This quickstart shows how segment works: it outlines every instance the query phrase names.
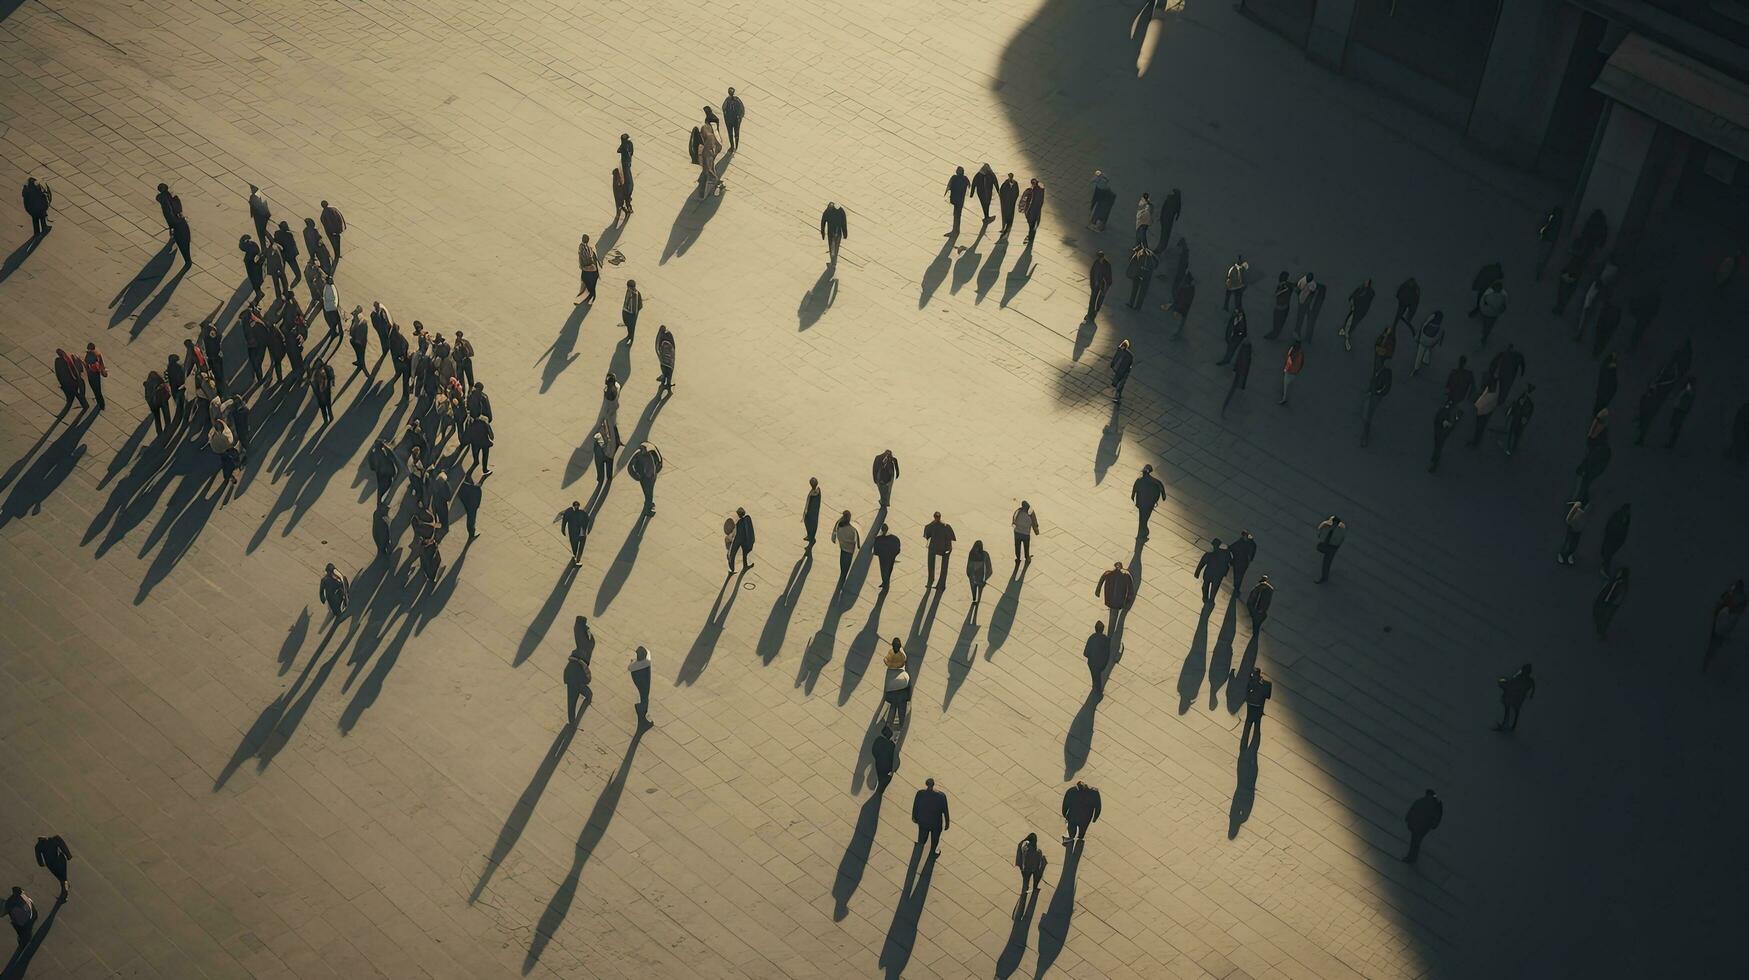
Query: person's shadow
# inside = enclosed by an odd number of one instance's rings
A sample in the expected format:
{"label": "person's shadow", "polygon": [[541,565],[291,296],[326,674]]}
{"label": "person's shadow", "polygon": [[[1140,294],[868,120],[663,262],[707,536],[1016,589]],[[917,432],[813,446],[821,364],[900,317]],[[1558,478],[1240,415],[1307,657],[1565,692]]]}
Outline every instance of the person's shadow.
{"label": "person's shadow", "polygon": [[1244,686],[1238,682],[1238,678],[1248,678],[1257,660],[1259,649],[1259,636],[1254,630],[1237,668],[1229,676],[1229,682],[1227,686],[1227,711],[1236,716],[1245,699]]}
{"label": "person's shadow", "polygon": [[[25,242],[14,249],[0,266],[0,283],[5,282],[25,261],[41,242],[42,238],[33,236]],[[11,3],[13,0],[0,0],[0,2]]]}
{"label": "person's shadow", "polygon": [[562,760],[576,730],[576,724],[567,724],[561,727],[529,783],[506,819],[487,861],[486,865],[468,899],[468,905],[476,904],[494,874],[516,845],[554,773]]}
{"label": "person's shadow", "polygon": [[888,593],[879,591],[864,626],[851,641],[844,664],[844,673],[838,700],[840,707],[847,703],[868,669],[876,651],[882,645],[879,621]]}
{"label": "person's shadow", "polygon": [[1208,621],[1213,607],[1204,606],[1199,616],[1198,625],[1182,668],[1178,684],[1179,701],[1178,714],[1186,715],[1197,699],[1203,679],[1206,661]]}
{"label": "person's shadow", "polygon": [[995,980],[1006,980],[1016,972],[1027,948],[1027,939],[1038,904],[1039,889],[1035,888],[1017,899],[1014,921],[1007,943],[998,957],[995,970]]}
{"label": "person's shadow", "polygon": [[919,876],[918,863],[926,843],[919,842],[915,847],[908,866],[899,904],[897,906],[877,963],[884,968],[886,980],[901,980],[911,957],[920,919],[932,878],[935,861],[933,857],[925,859]]}
{"label": "person's shadow", "polygon": [[1236,785],[1229,813],[1228,840],[1236,838],[1242,825],[1248,820],[1253,808],[1258,765],[1257,754],[1259,742],[1254,741],[1247,745],[1242,743],[1237,762]]}
{"label": "person's shadow", "polygon": [[598,590],[593,615],[600,616],[609,607],[627,580],[635,564],[641,545],[642,538],[648,525],[649,517],[640,510],[640,516],[628,532],[627,536],[604,576]]}
{"label": "person's shadow", "polygon": [[997,602],[988,627],[985,660],[989,662],[1011,633],[1015,620],[1028,566],[1023,565],[1010,578]]}
{"label": "person's shadow", "polygon": [[1068,849],[1052,899],[1039,923],[1039,954],[1034,978],[1042,978],[1054,963],[1065,943],[1074,909],[1077,871],[1084,843],[1076,843]]}
{"label": "person's shadow", "polygon": [[552,345],[533,362],[538,365],[543,364],[540,392],[545,394],[557,379],[579,356],[573,352],[580,334],[581,324],[595,304],[577,304],[567,317]]}
{"label": "person's shadow", "polygon": [[977,275],[974,302],[981,304],[998,281],[1008,245],[1007,238],[999,238],[988,255]]}
{"label": "person's shadow", "polygon": [[570,588],[577,576],[578,568],[571,561],[567,560],[548,597],[527,628],[513,657],[512,666],[519,666],[531,656],[547,633],[563,605]]}
{"label": "person's shadow", "polygon": [[53,927],[59,912],[65,903],[66,898],[57,898],[49,913],[35,930],[29,942],[19,946],[0,974],[2,980],[23,980],[31,962],[46,940]]}
{"label": "person's shadow", "polygon": [[953,264],[951,280],[949,286],[950,295],[956,295],[966,284],[972,280],[979,267],[980,255],[977,251],[977,247],[985,235],[988,225],[981,225],[973,241]]}
{"label": "person's shadow", "polygon": [[1027,243],[1020,254],[1015,266],[1006,277],[1003,294],[998,305],[1002,308],[1006,308],[1030,280],[1034,270],[1032,263],[1032,243]]}
{"label": "person's shadow", "polygon": [[1231,675],[1232,645],[1236,630],[1237,620],[1238,597],[1235,592],[1230,598],[1225,611],[1223,624],[1215,642],[1208,666],[1209,694],[1209,709],[1213,710],[1218,707],[1220,689],[1228,680]]}
{"label": "person's shadow", "polygon": [[778,655],[785,640],[790,621],[812,566],[812,552],[806,550],[793,566],[782,591],[774,601],[756,648],[763,666],[769,665]]}
{"label": "person's shadow", "polygon": [[849,903],[860,885],[869,858],[878,824],[884,793],[875,793],[868,798],[860,809],[858,819],[836,873],[833,890],[834,906],[833,921],[841,921],[849,915]]}
{"label": "person's shadow", "polygon": [[948,275],[951,267],[951,253],[958,236],[950,236],[944,242],[940,250],[923,273],[918,304],[918,309],[925,309],[933,295]]}
{"label": "person's shadow", "polygon": [[720,183],[720,178],[726,173],[734,151],[729,151],[718,158],[716,168],[719,179],[718,183],[713,183],[705,198],[700,200],[695,191],[689,191],[671,227],[670,234],[659,260],[659,264],[666,264],[670,259],[684,255],[702,234],[703,230],[718,210],[726,194],[726,186]]}
{"label": "person's shadow", "polygon": [[[113,328],[125,320],[152,294],[157,284],[169,270],[175,252],[169,245],[165,245],[148,260],[136,275],[123,285],[109,303],[111,314],[108,327]],[[137,336],[139,329],[135,329],[132,335]]]}
{"label": "person's shadow", "polygon": [[739,575],[725,578],[706,621],[684,659],[675,680],[676,686],[690,686],[699,678],[708,666],[739,591],[740,582],[746,573],[744,569]]}
{"label": "person's shadow", "polygon": [[975,664],[977,651],[973,642],[978,628],[974,609],[969,609],[949,656],[947,681],[942,708],[944,713],[948,710],[956,692],[964,683]]}
{"label": "person's shadow", "polygon": [[836,299],[838,284],[834,265],[828,264],[815,283],[802,298],[799,304],[797,313],[799,324],[798,330],[805,331],[818,322]]}
{"label": "person's shadow", "polygon": [[1100,441],[1097,447],[1093,467],[1093,472],[1095,485],[1100,485],[1110,468],[1119,458],[1124,430],[1120,410],[1122,405],[1114,400],[1110,420],[1103,429]]}
{"label": "person's shadow", "polygon": [[1097,320],[1089,316],[1078,324],[1073,343],[1071,360],[1078,363],[1096,335],[1098,328]]}
{"label": "person's shadow", "polygon": [[1095,718],[1099,697],[1090,691],[1071,724],[1064,741],[1064,781],[1073,777],[1084,765],[1090,753],[1095,727]]}

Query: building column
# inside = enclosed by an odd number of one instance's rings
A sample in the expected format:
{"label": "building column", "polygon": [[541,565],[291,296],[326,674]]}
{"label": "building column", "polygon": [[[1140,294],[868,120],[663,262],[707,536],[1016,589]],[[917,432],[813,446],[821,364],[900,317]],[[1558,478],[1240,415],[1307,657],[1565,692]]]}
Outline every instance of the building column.
{"label": "building column", "polygon": [[1344,73],[1347,47],[1353,24],[1356,0],[1317,0],[1307,38],[1306,49],[1309,58],[1322,66],[1339,74]]}
{"label": "building column", "polygon": [[1605,247],[1613,252],[1624,241],[1634,241],[1645,219],[1650,188],[1658,180],[1652,154],[1661,126],[1656,120],[1613,99],[1606,109],[1577,189],[1578,207],[1572,210],[1569,227],[1579,229],[1593,210],[1601,210],[1609,222],[1610,234]]}
{"label": "building column", "polygon": [[1574,6],[1566,3],[1551,4],[1540,0],[1502,0],[1483,75],[1468,119],[1467,136],[1500,158],[1524,169],[1534,169],[1570,63],[1583,14]]}

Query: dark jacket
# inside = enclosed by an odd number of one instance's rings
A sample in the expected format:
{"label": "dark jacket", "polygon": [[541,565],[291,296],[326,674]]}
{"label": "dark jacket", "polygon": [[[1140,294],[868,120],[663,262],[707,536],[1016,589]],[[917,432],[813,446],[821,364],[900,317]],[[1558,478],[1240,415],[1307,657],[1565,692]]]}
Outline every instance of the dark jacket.
{"label": "dark jacket", "polygon": [[1110,609],[1127,608],[1133,600],[1133,577],[1124,569],[1112,569],[1103,574],[1096,587],[1096,594],[1103,594],[1106,606]]}
{"label": "dark jacket", "polygon": [[1370,309],[1375,295],[1375,290],[1363,284],[1353,291],[1349,298],[1350,308],[1357,320],[1364,317]]}
{"label": "dark jacket", "polygon": [[467,513],[472,514],[477,512],[482,500],[482,489],[478,483],[470,481],[461,484],[456,491],[456,498],[461,504]]}
{"label": "dark jacket", "polygon": [[1150,474],[1139,477],[1133,484],[1131,498],[1139,508],[1146,509],[1154,507],[1167,494],[1162,481]]}
{"label": "dark jacket", "polygon": [[270,237],[288,263],[295,263],[300,255],[295,234],[288,228],[276,230]]}
{"label": "dark jacket", "polygon": [[751,515],[741,514],[735,524],[734,539],[736,545],[751,550],[755,544],[755,530]]}
{"label": "dark jacket", "polygon": [[1267,615],[1275,591],[1272,584],[1260,581],[1253,588],[1250,592],[1247,599],[1247,607],[1253,618],[1262,618]]}
{"label": "dark jacket", "polygon": [[580,507],[571,507],[562,512],[560,520],[561,526],[566,535],[571,538],[581,538],[586,537],[592,527],[592,519],[587,510]]}
{"label": "dark jacket", "polygon": [[1020,193],[1020,188],[1017,182],[1012,179],[1006,179],[998,185],[997,192],[1001,208],[1005,213],[1012,214],[1017,204]]}
{"label": "dark jacket", "polygon": [[1438,827],[1443,818],[1443,802],[1435,796],[1424,796],[1413,802],[1406,815],[1406,822],[1411,831],[1427,832]]}
{"label": "dark jacket", "polygon": [[1233,565],[1242,569],[1246,567],[1254,560],[1257,550],[1257,546],[1254,538],[1241,537],[1230,544],[1227,549]]}
{"label": "dark jacket", "polygon": [[848,239],[847,222],[847,214],[844,208],[834,205],[830,205],[823,211],[820,223],[820,232],[823,240],[830,234],[834,232],[839,239]]}
{"label": "dark jacket", "polygon": [[1083,656],[1093,668],[1102,669],[1110,662],[1110,637],[1102,632],[1096,632],[1089,635],[1084,647]]}
{"label": "dark jacket", "polygon": [[655,480],[663,468],[663,458],[658,448],[648,442],[642,442],[634,452],[629,461],[628,470],[633,477],[641,483]]}
{"label": "dark jacket", "polygon": [[1231,553],[1224,548],[1215,548],[1204,554],[1199,561],[1194,572],[1208,581],[1220,581],[1225,578],[1229,571],[1232,561]]}
{"label": "dark jacket", "polygon": [[347,224],[341,212],[331,205],[322,209],[320,216],[320,222],[324,230],[330,235],[338,234],[346,230]]}
{"label": "dark jacket", "polygon": [[1101,811],[1101,796],[1096,787],[1077,785],[1071,787],[1065,792],[1062,803],[1061,814],[1068,822],[1078,825],[1090,824],[1099,818]]}
{"label": "dark jacket", "polygon": [[737,125],[744,118],[745,110],[743,101],[737,96],[730,95],[726,98],[722,105],[722,116],[725,122],[731,125]]}
{"label": "dark jacket", "polygon": [[470,421],[464,434],[466,445],[484,448],[492,446],[495,441],[495,434],[488,418],[481,416],[476,416]]}
{"label": "dark jacket", "polygon": [[876,557],[883,562],[889,562],[896,559],[902,549],[901,539],[895,534],[889,533],[883,535],[878,533],[872,540],[871,549]]}
{"label": "dark jacket", "polygon": [[896,772],[899,764],[897,744],[893,738],[886,736],[877,736],[871,748],[875,771],[882,775]]}
{"label": "dark jacket", "polygon": [[923,535],[928,542],[928,550],[930,554],[947,554],[952,552],[953,543],[956,539],[952,526],[943,521],[933,520],[924,529]]}
{"label": "dark jacket", "polygon": [[947,829],[950,824],[949,803],[946,794],[939,790],[926,788],[918,790],[915,796],[912,809],[912,819],[921,829]]}
{"label": "dark jacket", "polygon": [[946,192],[951,202],[957,205],[965,201],[970,185],[970,181],[963,173],[956,173],[947,180]]}

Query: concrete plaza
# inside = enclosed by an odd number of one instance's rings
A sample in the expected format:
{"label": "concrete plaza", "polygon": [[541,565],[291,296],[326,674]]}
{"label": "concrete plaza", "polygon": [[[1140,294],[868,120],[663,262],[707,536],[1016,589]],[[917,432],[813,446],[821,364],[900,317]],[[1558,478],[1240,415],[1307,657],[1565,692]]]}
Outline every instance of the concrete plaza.
{"label": "concrete plaza", "polygon": [[[1562,190],[1492,164],[1410,109],[1323,72],[1225,5],[1189,0],[1165,13],[1144,75],[1125,2],[672,3],[2,0],[0,22],[0,183],[45,176],[55,190],[55,230],[32,249],[21,210],[4,210],[0,296],[0,886],[24,883],[43,913],[29,977],[1389,977],[1717,975],[1737,917],[1741,640],[1703,677],[1697,670],[1711,601],[1749,555],[1744,473],[1719,459],[1745,367],[1741,293],[1724,313],[1673,249],[1637,271],[1668,283],[1659,328],[1623,365],[1615,454],[1576,570],[1552,562],[1596,372],[1531,276],[1537,216]],[[325,427],[303,391],[261,397],[244,481],[227,492],[201,446],[164,451],[140,403],[141,381],[210,314],[236,315],[250,182],[296,227],[331,199],[349,218],[340,297],[474,339],[498,434],[476,541],[449,535],[442,579],[425,588],[403,538],[392,563],[373,558],[365,448],[408,422],[398,394],[337,356],[337,419]],[[1469,276],[1501,259],[1515,303],[1495,335],[1526,350],[1540,408],[1522,453],[1452,444],[1438,476],[1427,474],[1428,422],[1450,362],[1474,349]],[[872,533],[869,459],[886,447],[904,466],[888,519],[906,548],[890,593],[861,559],[844,602],[830,603],[837,554],[803,554],[799,516],[809,475]],[[626,379],[622,428],[666,454],[653,520],[622,473],[575,571],[553,516],[594,486],[586,440],[607,369]],[[1136,194],[1175,187],[1200,289],[1185,336],[1171,340],[1162,282],[1134,313],[1121,275]],[[1396,283],[1412,273],[1455,330],[1430,373],[1407,378],[1408,344],[1369,449],[1358,446],[1359,392]],[[1049,188],[1037,243],[947,230],[946,176],[984,161]],[[1311,267],[1332,291],[1291,406],[1276,406],[1283,344],[1260,339],[1275,271]],[[1671,348],[1692,334],[1703,394],[1678,449],[1631,446],[1630,405]],[[1208,539],[1253,530],[1278,597],[1261,637],[1226,592],[1205,612],[1191,570]],[[880,647],[904,637],[917,687],[895,783],[874,795],[867,754],[881,695]],[[1256,367],[1224,418],[1219,273],[1239,250],[1251,260]],[[1080,646],[1102,608],[1092,585],[1116,561],[1141,578],[1105,699],[1089,700]],[[1605,644],[1589,628],[1603,516],[1632,499],[1635,590]],[[724,159],[726,192],[697,201],[686,131],[733,84],[748,105],[741,149]],[[93,340],[109,359],[108,411],[60,418],[50,355]],[[941,859],[912,868],[911,794],[932,775],[953,801]],[[572,733],[561,676],[579,613],[595,626],[594,699]],[[1077,777],[1102,789],[1105,811],[1080,852],[1058,847],[1060,794]],[[1495,735],[1496,679],[1532,659],[1543,684],[1514,737]],[[924,593],[922,525],[939,509],[960,543],[946,593]],[[1238,753],[1244,671],[1255,662],[1276,685],[1258,754]],[[719,526],[739,505],[759,522],[754,570],[724,581]],[[163,180],[179,192],[194,231],[194,269],[169,256],[152,191]],[[1013,845],[1030,830],[1047,843],[1046,888],[1016,919]],[[1405,808],[1429,786],[1447,805],[1418,865],[1402,864]],[[609,182],[619,132],[636,140],[636,214],[614,230]],[[59,908],[29,845],[53,832],[73,848],[73,900]],[[1152,462],[1170,492],[1139,552],[1127,490]],[[654,728],[638,733],[625,663],[638,643],[655,656]],[[1044,527],[1025,578],[1009,579],[1009,515],[1026,498]],[[1110,252],[1121,278],[1096,323],[1080,326],[1091,250]],[[1380,296],[1353,353],[1335,337],[1347,291],[1370,275]],[[1335,511],[1351,528],[1330,584],[1315,588],[1314,526]],[[598,304],[573,307],[578,234],[609,255]],[[998,575],[974,615],[961,568],[974,538],[991,546]],[[315,596],[327,561],[354,578],[354,613],[334,624]],[[1087,177],[1110,172],[1119,202],[1103,235],[1085,227]],[[848,207],[850,237],[834,271],[815,228],[828,199]],[[1114,411],[1105,360],[1123,337],[1138,349],[1137,375]],[[677,391],[655,398],[656,324],[677,334]],[[631,348],[616,319],[627,277],[648,303]]]}

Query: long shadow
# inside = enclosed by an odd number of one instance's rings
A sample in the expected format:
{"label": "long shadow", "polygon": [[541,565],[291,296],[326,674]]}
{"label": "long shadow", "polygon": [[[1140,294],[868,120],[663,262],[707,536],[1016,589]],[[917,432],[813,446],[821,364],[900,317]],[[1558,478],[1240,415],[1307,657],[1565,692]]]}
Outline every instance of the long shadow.
{"label": "long shadow", "polygon": [[199,461],[212,468],[203,474],[197,471],[183,476],[183,481],[165,514],[148,538],[148,543],[161,532],[161,542],[141,581],[134,600],[135,606],[143,604],[155,587],[167,577],[192,548],[220,501],[223,487],[218,492],[208,493],[218,475],[217,462],[209,452],[208,459]]}
{"label": "long shadow", "polygon": [[513,658],[512,667],[519,666],[529,658],[549,630],[563,604],[570,588],[577,576],[577,568],[571,561],[566,561],[559,576],[542,606],[526,629]]}
{"label": "long shadow", "polygon": [[798,306],[797,314],[799,323],[798,330],[805,331],[818,322],[835,301],[838,288],[838,280],[835,275],[835,268],[830,262],[822,272],[814,285],[803,296]]}
{"label": "long shadow", "polygon": [[1214,710],[1219,705],[1219,692],[1231,677],[1232,643],[1236,632],[1238,600],[1235,594],[1229,599],[1222,624],[1209,659],[1208,671],[1209,691],[1209,709]]}
{"label": "long shadow", "polygon": [[[671,259],[682,256],[698,241],[709,222],[718,211],[727,192],[714,188],[703,201],[699,200],[695,191],[689,192],[674,220],[666,243],[658,263],[665,264]],[[725,155],[718,160],[718,176],[726,172],[729,156]]]}
{"label": "long shadow", "polygon": [[[1234,678],[1248,678],[1257,661],[1259,650],[1259,635],[1253,632],[1237,667],[1229,677]],[[1237,714],[1244,701],[1244,686],[1235,681],[1227,685],[1227,709],[1230,714]]]}
{"label": "long shadow", "polygon": [[321,498],[332,478],[350,463],[355,469],[355,480],[367,479],[361,457],[354,463],[364,445],[376,437],[378,420],[391,393],[390,386],[383,385],[358,393],[336,417],[333,423],[322,428],[314,441],[293,457],[287,465],[288,480],[246,547],[245,553],[252,553],[266,538],[268,532],[282,514],[288,514],[280,536],[288,537],[307,512]]}
{"label": "long shadow", "polygon": [[1085,764],[1090,752],[1095,730],[1095,721],[1098,699],[1090,690],[1083,704],[1072,721],[1064,740],[1064,781],[1072,778]]}
{"label": "long shadow", "polygon": [[75,469],[87,450],[81,439],[97,415],[93,412],[84,412],[36,458],[13,485],[4,503],[0,503],[0,528],[4,528],[14,520],[41,514],[42,505]]}
{"label": "long shadow", "polygon": [[907,655],[907,667],[914,686],[921,678],[928,647],[929,638],[943,595],[942,590],[928,589],[920,600],[903,647]]}
{"label": "long shadow", "polygon": [[836,633],[844,608],[835,602],[829,603],[821,626],[810,639],[803,652],[794,686],[803,689],[805,694],[812,694],[825,665],[831,661],[836,640]]}
{"label": "long shadow", "polygon": [[1096,318],[1090,318],[1082,321],[1077,328],[1074,338],[1071,356],[1073,362],[1079,363],[1082,356],[1091,345],[1098,332],[1098,323]]}
{"label": "long shadow", "polygon": [[977,651],[973,641],[979,628],[975,618],[975,610],[969,609],[948,660],[948,677],[942,707],[944,713],[949,709],[955,694],[964,683],[975,664]]}
{"label": "long shadow", "polygon": [[129,331],[129,339],[130,343],[137,338],[164,308],[188,272],[189,266],[183,265],[177,271],[138,313],[134,318],[134,322]]}
{"label": "long shadow", "polygon": [[1017,900],[1014,923],[1005,946],[997,958],[994,976],[998,980],[1008,980],[1018,969],[1028,946],[1027,940],[1037,908],[1039,889],[1035,888]]}
{"label": "long shadow", "polygon": [[1258,743],[1254,741],[1248,746],[1242,745],[1237,760],[1236,785],[1229,813],[1228,839],[1235,839],[1241,827],[1248,819],[1253,809],[1258,765],[1257,755]]}
{"label": "long shadow", "polygon": [[922,276],[918,306],[919,310],[926,308],[933,295],[949,274],[952,264],[951,254],[957,239],[957,235],[945,239],[941,249],[926,268]]}
{"label": "long shadow", "polygon": [[1115,464],[1120,454],[1124,429],[1121,416],[1121,403],[1114,400],[1111,417],[1108,423],[1102,430],[1101,438],[1097,446],[1093,466],[1094,484],[1100,485],[1111,466]]}
{"label": "long shadow", "polygon": [[[400,655],[418,623],[417,605],[424,592],[425,581],[418,569],[417,557],[410,555],[402,567],[396,580],[400,587],[396,595],[385,597],[385,603],[397,603],[403,608],[398,632],[388,642],[380,656],[376,656],[370,672],[358,685],[346,707],[342,710],[337,726],[343,735],[348,734],[380,695],[387,678],[397,664]],[[366,661],[356,652],[354,676]]]}
{"label": "long shadow", "polygon": [[1079,843],[1067,851],[1053,895],[1045,913],[1040,919],[1038,932],[1039,954],[1034,976],[1036,980],[1043,977],[1054,963],[1065,944],[1073,914],[1078,867],[1084,845]]}
{"label": "long shadow", "polygon": [[919,843],[915,848],[906,873],[900,900],[897,905],[877,964],[884,968],[886,980],[901,980],[911,957],[921,916],[926,901],[936,860],[932,857],[924,859],[920,876],[918,872],[918,861],[925,845]]}
{"label": "long shadow", "polygon": [[0,491],[12,484],[30,463],[40,449],[48,442],[49,438],[60,425],[60,417],[52,419],[29,449],[19,456],[7,469],[4,474],[0,474]]}
{"label": "long shadow", "polygon": [[[296,725],[284,726],[290,709],[298,701],[310,682],[316,666],[338,632],[341,620],[330,620],[321,642],[293,683],[261,711],[256,720],[240,740],[232,755],[215,780],[212,792],[219,792],[242,765],[252,758],[257,760],[257,771],[265,771]],[[336,647],[335,657],[340,653]]]}
{"label": "long shadow", "polygon": [[1008,246],[1008,238],[999,238],[981,267],[976,277],[975,303],[981,304],[1000,278],[1001,270]]}
{"label": "long shadow", "polygon": [[762,631],[756,648],[763,666],[767,666],[777,657],[786,638],[788,627],[812,566],[812,551],[806,551],[792,567],[783,589],[774,602]]}
{"label": "long shadow", "polygon": [[[561,727],[533,776],[508,816],[487,859],[487,863],[468,899],[470,905],[475,904],[486,888],[493,875],[515,847],[547,786],[563,758],[578,726],[569,723]],[[582,704],[582,711],[587,712],[588,702]]]}
{"label": "long shadow", "polygon": [[[43,239],[32,236],[12,251],[0,266],[0,283],[4,283],[24,262],[35,250]],[[0,0],[0,3],[5,3],[14,6],[23,0]]]}
{"label": "long shadow", "polygon": [[832,892],[834,900],[833,921],[841,921],[849,915],[849,903],[860,885],[870,855],[879,821],[884,794],[877,793],[871,795],[862,806],[851,838],[838,866]]}
{"label": "long shadow", "polygon": [[[647,403],[626,442],[625,447],[618,454],[615,463],[615,472],[624,472],[629,466],[629,462],[635,448],[643,442],[647,440],[657,416],[668,400],[658,393]],[[624,345],[620,345],[621,352],[625,349]],[[618,374],[623,378],[626,374]]]}
{"label": "long shadow", "polygon": [[279,672],[282,676],[289,671],[308,634],[311,623],[310,608],[304,607],[288,631],[277,658],[280,668]]}
{"label": "long shadow", "polygon": [[1005,278],[1003,294],[999,302],[999,307],[1006,308],[1030,280],[1034,270],[1032,263],[1032,243],[1027,243],[1020,254],[1014,267]]}
{"label": "long shadow", "polygon": [[992,660],[997,650],[1005,643],[1013,628],[1025,579],[1026,567],[1022,566],[1019,572],[1011,577],[998,600],[989,623],[985,656],[986,661]]}
{"label": "long shadow", "polygon": [[983,239],[989,226],[982,225],[971,244],[967,246],[958,259],[953,263],[949,288],[950,295],[956,295],[966,284],[972,280],[980,265],[981,256],[977,251],[977,247]]}
{"label": "long shadow", "polygon": [[568,315],[552,345],[539,356],[534,363],[538,365],[544,364],[541,380],[540,393],[545,394],[557,379],[578,357],[574,352],[583,322],[593,307],[593,304],[578,304]]}
{"label": "long shadow", "polygon": [[[376,563],[383,567],[384,583],[373,595],[370,602],[362,608],[361,621],[347,661],[351,669],[341,688],[342,692],[351,691],[366,665],[370,663],[397,620],[405,619],[402,641],[409,635],[416,616],[411,602],[418,592],[417,556],[410,551],[402,558],[401,549],[397,546],[390,554],[379,558]],[[371,680],[380,685],[382,675],[373,673]]]}
{"label": "long shadow", "polygon": [[[153,429],[149,416],[140,420],[126,442],[115,453],[103,476],[96,485],[96,489],[104,489],[133,460],[135,454],[144,442],[146,433]],[[88,543],[95,535],[96,530],[104,525],[94,521],[82,543]],[[0,487],[4,486],[10,481],[0,477]],[[38,446],[43,440],[39,439]]]}
{"label": "long shadow", "polygon": [[[57,899],[47,914],[35,930],[29,942],[17,948],[5,967],[0,973],[0,980],[22,980],[26,975],[32,960],[46,941],[55,924],[59,912],[65,903],[65,899]],[[0,20],[11,11],[0,8]]]}
{"label": "long shadow", "polygon": [[629,531],[619,550],[606,572],[599,587],[594,607],[594,615],[599,616],[606,611],[627,580],[636,561],[649,518],[640,511],[640,516]]}
{"label": "long shadow", "polygon": [[1205,672],[1208,622],[1212,608],[1206,607],[1200,612],[1198,625],[1182,668],[1178,684],[1179,701],[1178,712],[1181,716],[1186,714],[1197,699]]}
{"label": "long shadow", "polygon": [[195,449],[182,442],[173,430],[169,436],[158,438],[149,454],[143,455],[137,460],[127,476],[114,485],[108,498],[87,529],[83,543],[87,543],[107,526],[108,530],[94,550],[94,557],[101,558],[117,545],[155,509],[157,502],[175,476],[189,472]]}
{"label": "long shadow", "polygon": [[882,647],[879,620],[888,593],[884,591],[878,593],[863,628],[851,639],[846,655],[838,702],[839,707],[845,705],[864,676],[876,652]]}
{"label": "long shadow", "polygon": [[583,826],[575,845],[572,864],[567,875],[537,922],[531,942],[522,966],[522,974],[528,975],[537,964],[544,950],[567,916],[579,885],[581,874],[611,824],[628,778],[637,749],[646,729],[640,726],[633,734],[617,771],[608,779]]}
{"label": "long shadow", "polygon": [[694,684],[708,666],[734,603],[740,590],[739,586],[745,574],[744,570],[739,574],[725,579],[705,623],[691,646],[678,671],[675,682],[677,686]]}
{"label": "long shadow", "polygon": [[169,245],[165,245],[147,260],[138,273],[126,283],[122,287],[109,303],[111,314],[107,327],[113,328],[129,317],[152,293],[158,283],[169,270],[175,252]]}

